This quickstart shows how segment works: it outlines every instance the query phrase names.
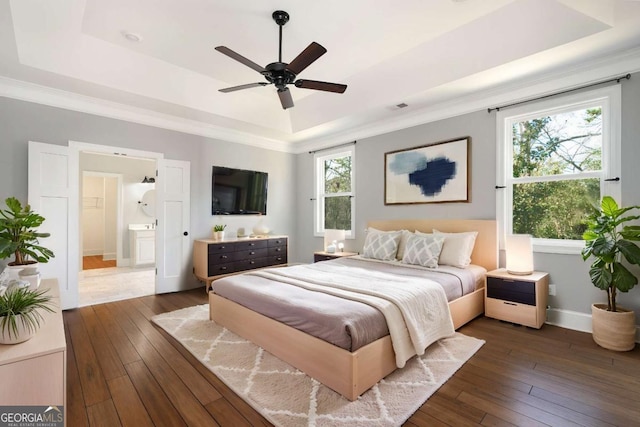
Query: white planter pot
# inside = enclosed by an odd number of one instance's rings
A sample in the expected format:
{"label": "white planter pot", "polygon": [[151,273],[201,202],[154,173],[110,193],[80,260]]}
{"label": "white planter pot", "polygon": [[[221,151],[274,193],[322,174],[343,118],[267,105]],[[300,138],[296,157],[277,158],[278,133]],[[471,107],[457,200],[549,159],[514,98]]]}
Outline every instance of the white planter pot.
{"label": "white planter pot", "polygon": [[23,265],[7,265],[6,269],[9,273],[9,278],[11,279],[20,280],[19,274],[23,269],[28,268],[36,268],[36,270],[39,266],[39,263],[35,262],[32,263]]}
{"label": "white planter pot", "polygon": [[18,314],[16,318],[17,333],[14,332],[8,324],[5,327],[4,322],[8,319],[0,317],[0,344],[17,344],[26,341],[34,336],[37,331],[34,329],[30,329],[23,321],[22,316]]}

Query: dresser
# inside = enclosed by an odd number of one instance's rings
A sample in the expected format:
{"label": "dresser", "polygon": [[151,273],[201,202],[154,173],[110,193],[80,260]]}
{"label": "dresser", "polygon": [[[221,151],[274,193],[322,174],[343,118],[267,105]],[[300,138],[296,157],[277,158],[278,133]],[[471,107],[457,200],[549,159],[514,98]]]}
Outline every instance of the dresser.
{"label": "dresser", "polygon": [[58,283],[56,279],[46,279],[41,282],[40,289],[46,288],[52,297],[54,312],[41,311],[43,318],[41,326],[32,338],[22,343],[10,345],[0,345],[0,376],[2,383],[0,390],[0,404],[6,406],[57,406],[66,410],[66,344],[62,313],[60,307]]}
{"label": "dresser", "polygon": [[203,239],[194,241],[194,257],[193,261],[194,273],[197,278],[205,283],[205,290],[208,291],[212,281],[226,275],[239,273],[249,270],[273,266],[286,265],[288,258],[288,236],[269,236],[254,238],[228,239],[221,241]]}

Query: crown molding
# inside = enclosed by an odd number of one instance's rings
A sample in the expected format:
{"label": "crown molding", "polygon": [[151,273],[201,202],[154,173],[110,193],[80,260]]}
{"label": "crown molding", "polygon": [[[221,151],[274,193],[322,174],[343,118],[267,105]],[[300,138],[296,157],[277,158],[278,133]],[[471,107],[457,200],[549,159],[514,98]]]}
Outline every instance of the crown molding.
{"label": "crown molding", "polygon": [[640,47],[620,53],[580,64],[576,66],[503,85],[435,104],[399,118],[378,121],[373,125],[364,125],[345,132],[336,133],[329,137],[308,139],[295,145],[294,152],[298,154],[324,148],[350,140],[358,140],[454,117],[483,110],[500,105],[523,101],[536,97],[623,75],[640,71]]}
{"label": "crown molding", "polygon": [[190,134],[272,150],[284,152],[291,152],[291,144],[286,142],[217,126],[199,121],[187,119],[176,116],[155,112],[151,110],[136,107],[48,87],[32,83],[0,76],[0,96],[100,116]]}
{"label": "crown molding", "polygon": [[366,138],[486,109],[498,105],[516,102],[628,73],[640,72],[640,47],[600,58],[571,67],[496,87],[435,104],[398,118],[391,118],[337,132],[329,136],[304,139],[294,142],[288,142],[188,119],[122,104],[0,76],[0,96],[146,125],[180,132],[282,152],[297,154],[324,148],[347,141]]}

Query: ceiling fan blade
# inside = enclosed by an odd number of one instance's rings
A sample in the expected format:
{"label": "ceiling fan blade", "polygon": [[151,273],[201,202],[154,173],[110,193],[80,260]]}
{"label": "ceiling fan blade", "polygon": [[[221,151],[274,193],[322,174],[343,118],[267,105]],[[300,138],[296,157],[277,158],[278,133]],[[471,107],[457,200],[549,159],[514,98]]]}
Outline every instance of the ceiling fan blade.
{"label": "ceiling fan blade", "polygon": [[240,90],[256,87],[268,85],[270,83],[264,82],[260,82],[256,83],[253,83],[247,84],[231,87],[220,89],[218,90],[221,92],[226,93],[235,91]]}
{"label": "ceiling fan blade", "polygon": [[293,107],[294,105],[292,98],[291,93],[288,88],[285,87],[284,89],[278,89],[278,95],[280,99],[283,109],[285,109]]}
{"label": "ceiling fan blade", "polygon": [[265,71],[264,67],[263,67],[228,48],[224,46],[218,46],[214,49],[243,64],[255,70],[256,71],[261,73]]}
{"label": "ceiling fan blade", "polygon": [[296,57],[287,67],[288,70],[297,75],[305,69],[311,64],[315,61],[321,56],[327,52],[325,48],[316,42],[312,42],[309,46]]}
{"label": "ceiling fan blade", "polygon": [[304,80],[300,79],[295,81],[295,86],[299,88],[318,90],[331,92],[338,93],[344,93],[348,85],[334,83],[311,80]]}

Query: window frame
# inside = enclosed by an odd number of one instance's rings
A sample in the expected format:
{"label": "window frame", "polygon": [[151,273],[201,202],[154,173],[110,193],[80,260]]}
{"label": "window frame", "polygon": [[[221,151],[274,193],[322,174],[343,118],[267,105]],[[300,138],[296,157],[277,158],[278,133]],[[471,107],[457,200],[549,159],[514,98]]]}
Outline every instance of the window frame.
{"label": "window frame", "polygon": [[[496,117],[497,132],[496,139],[497,150],[496,199],[496,215],[499,226],[499,250],[505,250],[505,237],[512,232],[513,213],[512,208],[513,187],[514,183],[564,180],[563,176],[526,178],[513,178],[513,146],[511,136],[511,126],[516,122],[583,108],[597,103],[602,106],[602,168],[600,172],[584,172],[570,176],[574,179],[600,178],[600,197],[607,195],[612,196],[621,204],[621,188],[620,181],[605,181],[609,178],[621,177],[621,85],[613,85],[602,88],[557,97],[527,104],[503,111],[499,111]],[[569,254],[579,254],[584,246],[584,240],[532,238],[534,252]]]}
{"label": "window frame", "polygon": [[[355,144],[352,144],[348,147],[337,147],[334,149],[314,153],[314,237],[323,237],[325,232],[324,221],[324,209],[325,205],[324,201],[326,197],[350,196],[351,205],[351,230],[345,230],[345,238],[350,239],[355,239],[355,190],[356,186],[355,179],[356,174],[355,151]],[[324,162],[331,159],[344,157],[351,156],[351,191],[347,192],[333,193],[325,193],[324,168]]]}

